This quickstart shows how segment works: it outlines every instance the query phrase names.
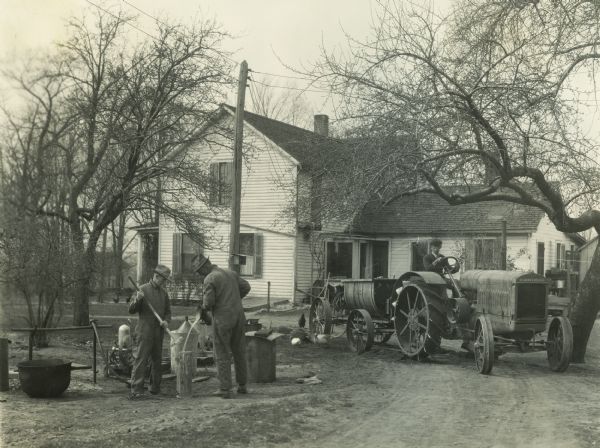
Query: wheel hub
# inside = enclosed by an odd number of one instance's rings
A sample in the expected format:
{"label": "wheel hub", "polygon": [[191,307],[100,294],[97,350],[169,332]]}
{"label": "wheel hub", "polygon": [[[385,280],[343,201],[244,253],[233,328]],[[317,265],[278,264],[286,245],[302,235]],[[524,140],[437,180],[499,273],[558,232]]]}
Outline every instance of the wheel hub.
{"label": "wheel hub", "polygon": [[419,324],[418,313],[414,308],[409,310],[407,321],[408,319],[408,325],[410,330],[413,331],[417,331],[419,327]]}

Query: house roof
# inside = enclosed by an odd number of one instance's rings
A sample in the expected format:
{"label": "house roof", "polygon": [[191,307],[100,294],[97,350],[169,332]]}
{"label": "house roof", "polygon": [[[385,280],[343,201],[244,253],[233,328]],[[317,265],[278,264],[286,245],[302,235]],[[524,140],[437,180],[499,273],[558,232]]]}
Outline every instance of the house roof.
{"label": "house roof", "polygon": [[433,235],[495,233],[501,232],[501,220],[506,218],[507,232],[513,233],[524,232],[534,232],[545,214],[541,209],[500,201],[482,202],[452,206],[437,195],[423,193],[412,196],[403,197],[385,206],[378,201],[370,201],[357,216],[352,224],[352,230],[359,233],[374,234],[420,234]]}
{"label": "house roof", "polygon": [[[318,162],[318,152],[331,148],[336,145],[342,145],[341,140],[323,136],[311,131],[260,115],[244,111],[244,120],[253,127],[260,132],[299,162],[300,162],[303,168],[308,169],[314,168]],[[232,113],[235,113],[236,108],[225,104],[221,106]]]}

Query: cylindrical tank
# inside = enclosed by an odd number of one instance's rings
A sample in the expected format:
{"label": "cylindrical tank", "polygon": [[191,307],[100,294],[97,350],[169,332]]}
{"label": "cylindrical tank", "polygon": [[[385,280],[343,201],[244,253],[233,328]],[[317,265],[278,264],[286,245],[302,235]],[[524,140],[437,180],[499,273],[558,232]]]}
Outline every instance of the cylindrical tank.
{"label": "cylindrical tank", "polygon": [[353,279],[351,280],[343,280],[344,292],[344,300],[348,309],[366,309],[373,317],[385,317],[387,314],[387,301],[392,295],[395,283],[398,279]]}
{"label": "cylindrical tank", "polygon": [[194,326],[193,328],[186,315],[185,321],[177,330],[171,331],[170,345],[171,365],[171,370],[173,373],[177,373],[179,365],[179,353],[184,350],[192,352],[194,359],[197,359],[198,351],[199,332]]}

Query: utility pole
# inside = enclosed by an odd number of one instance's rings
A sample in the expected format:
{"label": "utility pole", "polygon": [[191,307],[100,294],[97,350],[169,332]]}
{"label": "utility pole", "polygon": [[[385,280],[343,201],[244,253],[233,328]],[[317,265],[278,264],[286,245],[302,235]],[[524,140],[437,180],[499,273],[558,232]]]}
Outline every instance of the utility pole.
{"label": "utility pole", "polygon": [[242,151],[245,95],[245,91],[247,82],[248,68],[247,62],[245,60],[241,62],[238,84],[238,92],[235,117],[235,131],[232,188],[232,203],[230,231],[229,268],[239,273],[240,269],[239,251],[240,235],[241,192]]}

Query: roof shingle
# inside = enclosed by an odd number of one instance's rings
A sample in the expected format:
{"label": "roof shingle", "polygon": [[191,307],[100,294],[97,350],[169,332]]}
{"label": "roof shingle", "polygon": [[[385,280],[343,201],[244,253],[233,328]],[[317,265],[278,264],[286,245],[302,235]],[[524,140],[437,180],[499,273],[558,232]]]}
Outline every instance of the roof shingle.
{"label": "roof shingle", "polygon": [[497,233],[501,231],[501,220],[506,218],[507,226],[507,232],[532,232],[536,230],[540,221],[545,214],[540,209],[502,201],[482,202],[452,206],[435,194],[422,193],[412,196],[403,197],[385,206],[378,201],[372,201],[366,204],[362,211],[355,219],[352,225],[353,232],[369,234],[421,234],[434,235],[491,233]]}

